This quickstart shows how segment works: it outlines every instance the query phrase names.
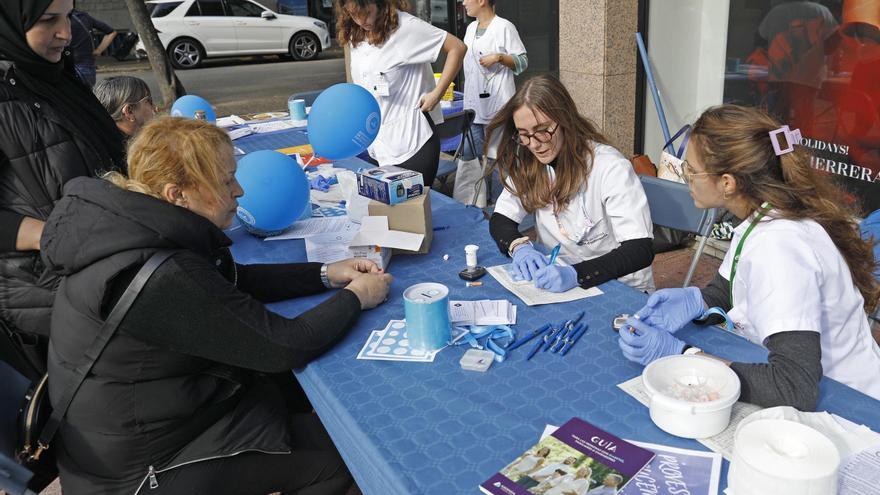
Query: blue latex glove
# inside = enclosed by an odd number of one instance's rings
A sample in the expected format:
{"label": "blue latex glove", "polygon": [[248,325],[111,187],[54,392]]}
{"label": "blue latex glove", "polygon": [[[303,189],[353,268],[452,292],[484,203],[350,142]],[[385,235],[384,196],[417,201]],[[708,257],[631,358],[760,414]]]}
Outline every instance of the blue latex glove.
{"label": "blue latex glove", "polygon": [[704,310],[704,302],[700,290],[695,287],[658,290],[649,297],[646,305],[635,314],[642,321],[648,324],[665,330],[669,332],[674,333],[693,320],[701,316]]}
{"label": "blue latex glove", "polygon": [[627,325],[619,330],[619,345],[625,357],[631,361],[646,365],[657,359],[665,356],[681,354],[685,346],[685,342],[675,337],[665,330],[632,317],[627,320]]}
{"label": "blue latex glove", "polygon": [[513,254],[513,265],[518,271],[523,280],[532,281],[539,269],[547,266],[547,261],[543,255],[528,244],[517,247]]}
{"label": "blue latex glove", "polygon": [[310,189],[317,190],[323,192],[327,192],[329,189],[331,184],[329,180],[321,175],[317,175],[309,181]]}
{"label": "blue latex glove", "polygon": [[578,286],[576,269],[570,266],[552,265],[548,265],[538,270],[535,274],[535,286],[541,289],[545,289],[551,292],[564,292]]}

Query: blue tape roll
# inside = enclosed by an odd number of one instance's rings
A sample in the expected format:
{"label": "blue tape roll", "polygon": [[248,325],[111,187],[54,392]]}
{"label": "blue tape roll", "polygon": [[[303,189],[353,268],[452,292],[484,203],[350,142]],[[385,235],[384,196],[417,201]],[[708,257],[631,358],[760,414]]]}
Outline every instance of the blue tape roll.
{"label": "blue tape roll", "polygon": [[448,308],[448,288],[442,284],[434,283],[420,283],[409,287],[404,292],[404,305],[408,337],[411,348],[428,351],[433,351],[444,347],[450,339],[450,322]]}

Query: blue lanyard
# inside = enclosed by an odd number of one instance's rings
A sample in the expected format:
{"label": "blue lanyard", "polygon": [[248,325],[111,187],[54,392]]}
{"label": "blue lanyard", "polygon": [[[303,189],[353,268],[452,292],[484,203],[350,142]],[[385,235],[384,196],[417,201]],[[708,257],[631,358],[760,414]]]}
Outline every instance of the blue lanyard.
{"label": "blue lanyard", "polygon": [[[472,348],[482,349],[485,348],[490,350],[495,354],[495,362],[503,362],[506,357],[507,351],[505,347],[509,345],[515,338],[515,333],[508,325],[475,326],[463,326],[458,328],[465,330],[465,334],[454,345],[460,345],[464,342],[468,343]],[[507,342],[502,345],[496,342],[507,338]],[[482,346],[478,341],[483,338],[487,338]]]}
{"label": "blue lanyard", "polygon": [[[691,129],[691,126],[688,124],[681,128],[678,132],[667,141],[663,148],[663,149],[667,149],[671,148],[673,150],[675,157],[681,159],[683,156],[688,142]],[[675,148],[673,144],[676,139],[683,134],[683,138],[677,151],[676,152]]]}

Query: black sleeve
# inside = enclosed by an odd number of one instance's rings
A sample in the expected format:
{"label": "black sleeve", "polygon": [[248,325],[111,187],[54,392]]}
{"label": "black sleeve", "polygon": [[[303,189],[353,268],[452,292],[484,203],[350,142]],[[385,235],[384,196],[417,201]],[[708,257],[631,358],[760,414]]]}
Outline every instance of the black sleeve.
{"label": "black sleeve", "polygon": [[723,277],[720,273],[716,272],[716,274],[707,286],[701,289],[701,294],[708,307],[719,307],[725,311],[731,310],[730,297],[730,284],[728,280]]}
{"label": "black sleeve", "polygon": [[261,302],[274,302],[319,293],[326,290],[320,278],[321,263],[293,263],[289,264],[262,264],[236,265],[238,288]]}
{"label": "black sleeve", "polygon": [[494,239],[499,249],[504,256],[509,256],[509,248],[511,243],[515,240],[525,236],[518,231],[519,224],[511,219],[499,213],[492,213],[489,224],[491,237]]}
{"label": "black sleeve", "polygon": [[0,253],[11,252],[16,251],[16,247],[19,228],[24,216],[14,212],[0,209]]}
{"label": "black sleeve", "polygon": [[599,257],[584,261],[574,265],[578,276],[578,282],[582,288],[592,287],[613,279],[635,272],[651,265],[654,256],[651,238],[640,238],[622,242],[617,248]]}
{"label": "black sleeve", "polygon": [[741,380],[741,400],[764,407],[791,406],[803,411],[814,411],[818,400],[819,392],[818,384],[822,376],[820,333],[812,331],[787,331],[774,334],[767,338],[764,343],[770,352],[767,364],[745,363],[732,362],[731,367]]}
{"label": "black sleeve", "polygon": [[331,347],[346,334],[361,314],[360,303],[355,293],[344,289],[294,319],[288,319],[275,313],[228,281],[204,259],[190,253],[180,253],[168,260],[154,273],[124,319],[120,331],[178,353],[191,355],[243,368],[266,372],[279,372],[302,366]]}

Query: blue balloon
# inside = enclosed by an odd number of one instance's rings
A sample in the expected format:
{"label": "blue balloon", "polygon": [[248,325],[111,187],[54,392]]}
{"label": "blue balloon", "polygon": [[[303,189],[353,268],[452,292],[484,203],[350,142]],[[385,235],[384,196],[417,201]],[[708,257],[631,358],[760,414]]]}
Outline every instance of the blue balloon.
{"label": "blue balloon", "polygon": [[313,103],[308,118],[308,135],[310,143],[317,155],[332,160],[338,160],[353,157],[365,150],[375,139],[379,131],[381,119],[379,106],[372,94],[357,84],[341,83],[332,86],[322,92]]}
{"label": "blue balloon", "polygon": [[197,111],[204,111],[205,120],[212,123],[216,123],[216,115],[214,110],[208,101],[196,95],[186,95],[177,99],[172,106],[170,114],[173,117],[181,117],[194,119]]}
{"label": "blue balloon", "polygon": [[246,229],[250,232],[260,236],[275,235],[285,230],[297,220],[306,208],[310,207],[308,179],[296,160],[280,152],[269,150],[261,150],[246,155],[239,160],[236,176],[245,194],[239,199],[237,215]]}

